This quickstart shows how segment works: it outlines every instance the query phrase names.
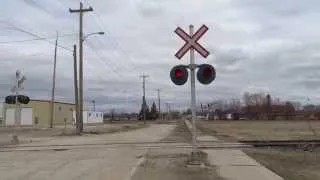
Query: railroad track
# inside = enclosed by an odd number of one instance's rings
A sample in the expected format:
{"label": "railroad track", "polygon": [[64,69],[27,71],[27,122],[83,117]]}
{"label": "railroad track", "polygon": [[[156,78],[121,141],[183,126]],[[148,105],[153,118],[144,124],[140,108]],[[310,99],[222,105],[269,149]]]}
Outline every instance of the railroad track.
{"label": "railroad track", "polygon": [[[25,151],[49,151],[47,150],[60,151],[78,149],[88,149],[93,148],[106,149],[129,148],[139,149],[170,148],[176,148],[191,149],[192,145],[188,143],[169,141],[161,141],[159,142],[112,142],[98,143],[76,144],[42,144],[34,145],[30,144],[22,145],[17,145],[0,146],[0,152]],[[271,147],[276,148],[295,148],[309,151],[320,146],[320,140],[291,140],[279,141],[275,140],[271,141],[265,141],[254,140],[250,141],[228,142],[211,141],[199,142],[198,149],[246,149]]]}
{"label": "railroad track", "polygon": [[320,140],[240,140],[242,141],[238,141],[238,142],[246,144],[249,144],[255,147],[262,147],[266,146],[273,147],[278,147],[276,146],[282,147],[297,146],[309,144],[309,145],[320,146]]}
{"label": "railroad track", "polygon": [[[4,146],[0,147],[0,152],[23,151],[39,151],[52,150],[59,151],[77,149],[99,148],[104,149],[115,149],[124,147],[129,148],[142,149],[165,148],[176,148],[191,149],[193,146],[187,143],[171,142],[117,142],[115,143],[102,143],[80,144],[62,144],[40,145],[28,145],[8,146]],[[228,149],[235,148],[249,148],[252,146],[240,143],[234,143],[212,142],[206,142],[204,143],[199,143],[197,148],[204,149],[217,149],[230,148]]]}

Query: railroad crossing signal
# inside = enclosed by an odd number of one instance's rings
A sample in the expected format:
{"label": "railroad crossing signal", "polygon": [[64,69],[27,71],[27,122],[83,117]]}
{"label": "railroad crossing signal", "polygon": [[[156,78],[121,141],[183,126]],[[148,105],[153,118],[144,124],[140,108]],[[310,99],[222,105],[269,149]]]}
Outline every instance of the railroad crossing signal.
{"label": "railroad crossing signal", "polygon": [[15,96],[17,95],[8,95],[10,96],[6,96],[5,99],[5,103],[10,104],[16,104],[16,99],[17,99],[19,103],[24,104],[28,104],[30,102],[30,98],[28,96],[20,95]]}
{"label": "railroad crossing signal", "polygon": [[23,95],[19,95],[19,90],[20,92],[23,88],[23,83],[25,82],[26,78],[26,76],[22,75],[21,71],[19,70],[17,70],[15,76],[16,74],[16,84],[11,88],[11,92],[16,94],[14,95],[10,95],[5,97],[5,103],[10,104],[17,104],[15,103],[28,104],[30,100],[31,99],[27,96]]}
{"label": "railroad crossing signal", "polygon": [[194,49],[204,58],[208,57],[209,53],[207,50],[198,43],[198,40],[207,32],[208,28],[207,26],[203,25],[194,33],[194,29],[193,25],[189,25],[189,33],[187,33],[180,28],[181,27],[176,28],[175,33],[185,41],[185,44],[179,49],[175,55],[179,60],[190,50],[190,65],[178,65],[171,69],[170,74],[171,79],[175,85],[181,85],[185,84],[188,78],[188,73],[187,68],[191,69],[190,70],[191,98],[192,122],[192,138],[193,150],[191,154],[193,159],[197,159],[197,145],[196,122],[196,95],[195,88],[196,90],[195,83],[195,69],[198,68],[197,77],[198,81],[203,84],[209,84],[215,79],[216,75],[215,69],[211,65],[207,64],[203,64],[199,65],[195,64],[194,53]]}
{"label": "railroad crossing signal", "polygon": [[[174,84],[179,85],[183,85],[187,81],[188,75],[186,68],[189,68],[191,71],[191,76],[195,69],[198,68],[197,77],[198,81],[203,84],[210,84],[214,79],[215,81],[216,73],[214,67],[208,64],[202,64],[200,65],[194,64],[194,57],[192,54],[192,60],[188,66],[180,65],[173,68],[170,73],[171,80],[172,80]],[[191,51],[196,50],[199,54],[205,58],[210,54],[207,50],[198,43],[198,40],[207,32],[209,28],[205,25],[203,25],[193,34],[192,30],[189,35],[183,30],[180,27],[176,28],[175,33],[185,41],[185,44],[179,49],[175,55],[178,59],[181,59],[189,50]],[[182,75],[181,78],[177,76]]]}
{"label": "railroad crossing signal", "polygon": [[178,59],[181,59],[186,53],[186,52],[192,48],[194,49],[201,55],[205,58],[209,55],[209,52],[197,42],[207,31],[209,29],[207,26],[203,25],[199,28],[197,32],[191,36],[184,31],[179,27],[175,30],[175,33],[181,37],[185,42],[185,44],[179,49],[175,55]]}

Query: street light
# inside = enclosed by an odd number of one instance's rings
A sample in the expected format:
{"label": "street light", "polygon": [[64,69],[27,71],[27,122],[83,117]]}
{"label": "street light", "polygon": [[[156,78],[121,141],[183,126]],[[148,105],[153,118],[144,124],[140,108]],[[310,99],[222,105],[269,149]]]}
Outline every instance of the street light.
{"label": "street light", "polygon": [[[80,28],[79,38],[80,43],[79,52],[80,59],[79,60],[79,101],[80,121],[80,132],[84,131],[83,130],[83,42],[90,36],[96,34],[100,35],[104,35],[104,32],[100,32],[90,33],[84,36],[83,37],[82,29]],[[82,24],[80,22],[80,26],[81,28],[82,26]]]}
{"label": "street light", "polygon": [[90,33],[86,35],[82,38],[82,42],[84,42],[86,39],[87,38],[92,35],[97,35],[95,34],[99,35],[103,35],[106,33],[102,32],[93,32],[95,33]]}

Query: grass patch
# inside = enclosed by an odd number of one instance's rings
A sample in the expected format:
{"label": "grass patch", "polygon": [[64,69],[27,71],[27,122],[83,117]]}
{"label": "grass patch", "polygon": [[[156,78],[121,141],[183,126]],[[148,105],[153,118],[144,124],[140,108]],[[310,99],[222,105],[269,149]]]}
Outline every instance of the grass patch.
{"label": "grass patch", "polygon": [[265,150],[259,149],[257,150],[250,150],[244,151],[249,155],[260,163],[276,173],[280,176],[287,180],[320,180],[320,153],[314,152],[308,152],[289,150]]}
{"label": "grass patch", "polygon": [[[315,136],[311,129],[309,128],[309,124],[305,121],[299,121],[198,121],[197,126],[200,130],[209,134],[216,136],[221,139],[226,140],[285,140],[320,139],[320,136]],[[316,132],[320,132],[320,121],[309,121],[310,125]]]}

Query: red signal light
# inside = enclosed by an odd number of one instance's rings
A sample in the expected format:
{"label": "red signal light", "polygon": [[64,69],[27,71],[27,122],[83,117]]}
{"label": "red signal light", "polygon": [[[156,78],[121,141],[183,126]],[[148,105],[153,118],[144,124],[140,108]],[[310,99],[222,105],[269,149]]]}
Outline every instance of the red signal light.
{"label": "red signal light", "polygon": [[185,75],[184,74],[183,70],[179,69],[177,69],[176,68],[175,73],[176,78],[181,78]]}
{"label": "red signal light", "polygon": [[170,72],[170,77],[173,83],[177,85],[181,85],[185,84],[188,78],[188,74],[187,67],[184,65],[180,65],[173,67]]}
{"label": "red signal light", "polygon": [[197,73],[197,78],[200,83],[205,84],[210,84],[214,79],[215,81],[216,73],[214,67],[208,64],[201,64],[200,66],[199,64],[199,69]]}

